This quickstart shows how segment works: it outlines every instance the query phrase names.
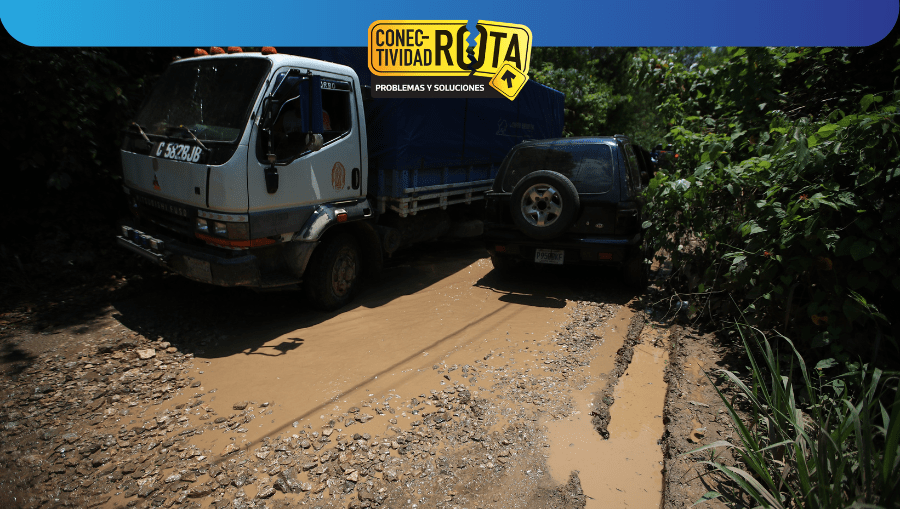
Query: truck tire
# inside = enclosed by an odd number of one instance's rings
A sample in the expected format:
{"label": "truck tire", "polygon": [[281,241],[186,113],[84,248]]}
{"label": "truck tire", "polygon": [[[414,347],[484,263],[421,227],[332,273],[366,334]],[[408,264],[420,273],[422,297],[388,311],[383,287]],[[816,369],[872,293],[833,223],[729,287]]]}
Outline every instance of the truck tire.
{"label": "truck tire", "polygon": [[580,200],[574,184],[562,174],[546,170],[540,170],[527,175],[516,185],[511,194],[510,209],[511,215],[517,227],[526,235],[537,240],[550,240],[562,234],[576,219],[580,209]]}
{"label": "truck tire", "polygon": [[327,240],[314,251],[304,279],[304,290],[312,305],[320,310],[331,311],[341,308],[351,301],[358,288],[360,273],[362,266],[361,256],[357,241],[350,235],[346,233],[340,233]]}

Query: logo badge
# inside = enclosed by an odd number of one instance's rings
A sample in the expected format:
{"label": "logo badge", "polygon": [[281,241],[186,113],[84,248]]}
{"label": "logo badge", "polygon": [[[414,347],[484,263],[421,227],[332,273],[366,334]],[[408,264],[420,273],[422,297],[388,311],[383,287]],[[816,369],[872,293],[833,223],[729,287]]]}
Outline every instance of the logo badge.
{"label": "logo badge", "polygon": [[368,36],[368,67],[373,74],[372,85],[372,97],[506,97],[513,100],[528,80],[532,42],[532,32],[524,25],[481,20],[476,23],[463,20],[443,21],[376,21],[370,25]]}
{"label": "logo badge", "polygon": [[513,100],[528,80],[528,76],[515,67],[507,63],[494,75],[490,82],[491,87],[492,87],[511,100]]}
{"label": "logo badge", "polygon": [[346,178],[346,171],[344,167],[341,162],[336,162],[332,169],[332,184],[333,188],[337,191],[342,190],[345,184]]}

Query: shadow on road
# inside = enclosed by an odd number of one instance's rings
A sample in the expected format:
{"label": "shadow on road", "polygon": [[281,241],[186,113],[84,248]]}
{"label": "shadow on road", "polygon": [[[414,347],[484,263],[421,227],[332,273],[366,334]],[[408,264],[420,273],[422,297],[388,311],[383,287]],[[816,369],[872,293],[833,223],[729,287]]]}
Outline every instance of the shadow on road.
{"label": "shadow on road", "polygon": [[256,292],[241,288],[222,288],[195,282],[177,276],[161,277],[142,282],[141,289],[130,297],[113,303],[115,318],[128,328],[152,340],[163,339],[183,353],[194,353],[196,357],[213,358],[227,357],[235,354],[279,356],[303,346],[303,338],[290,338],[275,346],[264,346],[270,341],[295,331],[306,329],[357,308],[378,308],[398,298],[416,293],[463,269],[486,255],[480,245],[473,243],[432,244],[398,254],[388,261],[384,270],[377,279],[369,279],[351,304],[335,312],[321,312],[313,310],[298,291]]}
{"label": "shadow on road", "polygon": [[515,269],[502,272],[494,269],[476,282],[476,286],[503,294],[501,301],[534,307],[561,308],[565,307],[567,299],[592,300],[624,305],[637,296],[636,292],[627,286],[616,269],[607,267],[575,266],[557,266],[530,264],[523,264]]}
{"label": "shadow on road", "polygon": [[8,375],[15,375],[20,373],[25,369],[36,359],[36,356],[20,348],[8,338],[1,338],[2,344],[0,347],[0,369]]}

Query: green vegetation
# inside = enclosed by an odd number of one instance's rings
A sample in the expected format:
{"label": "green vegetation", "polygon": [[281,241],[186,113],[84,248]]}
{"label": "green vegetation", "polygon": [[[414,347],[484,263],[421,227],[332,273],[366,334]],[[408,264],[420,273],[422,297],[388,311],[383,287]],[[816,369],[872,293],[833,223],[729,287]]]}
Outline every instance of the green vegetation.
{"label": "green vegetation", "polygon": [[[725,62],[718,67],[689,69],[676,62],[662,62],[649,52],[641,54],[639,83],[657,87],[661,115],[671,125],[666,140],[677,148],[679,156],[675,171],[657,174],[650,184],[646,227],[655,246],[672,255],[675,290],[690,295],[694,315],[723,321],[744,312],[751,324],[767,329],[777,329],[797,339],[802,349],[813,349],[815,358],[851,363],[861,356],[888,363],[898,359],[893,326],[884,310],[899,304],[900,278],[895,261],[900,247],[900,125],[896,122],[900,91],[876,88],[894,83],[873,82],[856,84],[841,93],[828,91],[810,95],[820,80],[819,72],[870,56],[859,50],[753,48],[728,50]],[[797,73],[796,65],[809,71]]]}
{"label": "green vegetation", "polygon": [[658,173],[649,184],[645,226],[652,244],[672,262],[671,291],[690,303],[690,318],[726,331],[722,324],[737,319],[746,324],[737,328],[751,365],[746,376],[723,369],[720,374],[739,394],[731,400],[722,393],[741,443],[715,442],[697,451],[734,446],[742,467],[724,466],[712,455],[707,463],[728,477],[756,507],[894,507],[900,497],[900,401],[896,378],[886,376],[898,367],[896,308],[900,303],[900,275],[896,262],[900,245],[900,89],[894,79],[900,58],[895,40],[876,48],[721,48],[720,61],[708,66],[646,49],[637,54],[635,86],[655,89],[659,117],[666,126],[666,142],[674,146],[679,156],[672,170]]}
{"label": "green vegetation", "polygon": [[633,62],[638,50],[634,48],[533,48],[534,55],[530,79],[566,93],[564,136],[626,134],[644,146],[651,147],[661,141],[666,132],[661,126],[654,102],[655,96],[651,89],[632,86]]}
{"label": "green vegetation", "polygon": [[[531,78],[566,93],[565,136],[626,134],[645,147],[670,144],[679,155],[672,168],[658,172],[649,184],[645,214],[648,239],[674,269],[667,290],[690,303],[690,319],[720,329],[737,320],[749,325],[738,327],[751,367],[746,374],[723,370],[723,382],[733,384],[739,396],[727,401],[741,444],[712,443],[736,448],[744,468],[723,466],[712,457],[709,463],[731,479],[757,506],[768,507],[888,507],[900,500],[900,402],[895,375],[899,363],[897,310],[900,306],[900,81],[900,47],[896,39],[865,48],[535,48]],[[8,126],[0,147],[12,156],[3,187],[5,245],[0,247],[6,281],[14,271],[21,288],[31,287],[26,276],[47,265],[45,254],[72,243],[88,228],[110,228],[123,208],[117,173],[120,132],[147,92],[147,86],[179,49],[29,49],[6,37],[0,59],[4,66],[0,99]]]}
{"label": "green vegetation", "polygon": [[0,142],[0,150],[9,155],[1,199],[9,212],[0,219],[0,229],[7,233],[5,241],[26,242],[39,230],[80,228],[86,221],[85,215],[71,214],[71,210],[79,210],[101,222],[97,214],[121,213],[124,202],[119,185],[119,148],[122,130],[147,93],[147,83],[162,71],[178,50],[170,48],[160,50],[128,48],[32,48],[22,45],[3,32],[0,59],[4,72],[0,82],[0,106],[7,124]]}
{"label": "green vegetation", "polygon": [[[900,297],[900,128],[898,124],[900,52],[897,39],[868,48],[754,48],[558,49],[537,51],[535,79],[566,92],[566,135],[625,133],[645,146],[670,145],[679,154],[672,168],[659,172],[650,182],[644,224],[653,247],[673,265],[667,286],[678,300],[688,300],[693,323],[740,335],[750,366],[746,374],[722,370],[720,382],[736,387],[738,397],[725,399],[741,442],[716,442],[698,450],[735,447],[743,468],[724,466],[711,455],[707,463],[728,477],[752,505],[763,507],[893,507],[900,498],[900,396],[894,374],[900,364],[896,318]],[[628,82],[606,73],[630,76]],[[749,325],[726,326],[736,320]],[[620,56],[631,55],[629,65]]]}
{"label": "green vegetation", "polygon": [[[900,497],[900,395],[896,378],[887,378],[882,370],[865,367],[830,379],[822,374],[828,362],[820,362],[811,374],[799,352],[785,336],[778,336],[776,344],[789,351],[783,356],[759,331],[748,327],[739,327],[751,365],[748,384],[732,371],[721,370],[720,374],[738,389],[739,399],[730,399],[717,389],[726,405],[740,440],[740,444],[718,441],[697,449],[688,454],[709,450],[711,454],[709,461],[702,461],[729,477],[758,507],[782,508],[791,507],[817,508],[874,507],[893,507]],[[727,466],[717,461],[712,451],[721,447],[733,447],[745,468]],[[745,423],[739,415],[737,407],[745,406],[751,422]],[[720,493],[710,492],[703,499],[719,497]]]}

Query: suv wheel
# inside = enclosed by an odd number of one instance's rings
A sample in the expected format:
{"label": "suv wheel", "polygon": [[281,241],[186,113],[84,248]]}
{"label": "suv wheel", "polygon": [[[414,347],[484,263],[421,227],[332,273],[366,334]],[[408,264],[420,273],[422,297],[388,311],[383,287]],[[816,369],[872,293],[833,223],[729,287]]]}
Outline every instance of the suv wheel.
{"label": "suv wheel", "polygon": [[528,236],[538,240],[549,240],[562,234],[576,219],[580,206],[579,196],[573,183],[561,173],[545,170],[541,170],[532,173],[521,180],[512,191],[510,206],[512,218],[520,230]]}

